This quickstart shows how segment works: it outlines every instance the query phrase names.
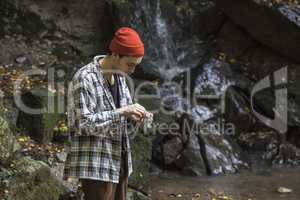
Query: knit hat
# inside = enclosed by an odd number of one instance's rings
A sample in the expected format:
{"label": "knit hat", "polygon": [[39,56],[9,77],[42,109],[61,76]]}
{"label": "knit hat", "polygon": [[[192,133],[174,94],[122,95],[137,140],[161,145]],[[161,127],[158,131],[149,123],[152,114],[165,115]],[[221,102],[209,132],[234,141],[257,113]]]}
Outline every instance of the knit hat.
{"label": "knit hat", "polygon": [[138,33],[134,30],[128,27],[120,27],[115,33],[114,37],[111,42],[109,47],[110,51],[120,55],[130,56],[139,57],[144,55],[144,45],[140,38]]}

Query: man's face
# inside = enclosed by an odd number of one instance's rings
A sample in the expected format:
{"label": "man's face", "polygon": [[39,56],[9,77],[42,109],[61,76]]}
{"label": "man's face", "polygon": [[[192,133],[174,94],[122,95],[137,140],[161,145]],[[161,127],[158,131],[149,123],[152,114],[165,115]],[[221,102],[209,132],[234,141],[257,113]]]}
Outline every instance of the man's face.
{"label": "man's face", "polygon": [[143,58],[143,56],[139,57],[125,56],[121,57],[119,57],[118,61],[117,68],[123,72],[130,75],[131,74],[135,71],[135,67],[140,64]]}

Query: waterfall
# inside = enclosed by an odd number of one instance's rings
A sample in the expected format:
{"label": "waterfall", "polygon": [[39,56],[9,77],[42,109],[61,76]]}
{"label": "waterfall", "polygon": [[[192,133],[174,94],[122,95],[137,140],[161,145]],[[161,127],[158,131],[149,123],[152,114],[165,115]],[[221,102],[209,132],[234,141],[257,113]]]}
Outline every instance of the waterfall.
{"label": "waterfall", "polygon": [[157,34],[159,38],[160,44],[160,62],[159,73],[167,80],[171,80],[174,76],[183,71],[182,69],[177,62],[176,58],[175,60],[174,52],[176,52],[176,48],[174,43],[173,41],[172,34],[168,29],[168,25],[165,19],[163,18],[160,6],[160,0],[157,0],[155,14],[155,26]]}

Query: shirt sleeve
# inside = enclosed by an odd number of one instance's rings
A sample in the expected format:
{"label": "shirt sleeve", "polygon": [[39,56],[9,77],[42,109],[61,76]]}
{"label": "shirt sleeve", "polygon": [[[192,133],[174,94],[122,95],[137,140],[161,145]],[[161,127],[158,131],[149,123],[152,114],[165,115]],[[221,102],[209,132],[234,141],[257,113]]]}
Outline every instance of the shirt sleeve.
{"label": "shirt sleeve", "polygon": [[116,110],[112,110],[100,112],[96,112],[97,98],[94,85],[93,86],[93,81],[86,78],[79,77],[73,81],[73,93],[76,119],[75,120],[75,125],[78,129],[75,134],[82,135],[104,135],[109,133],[109,131],[115,129],[119,127],[118,125],[121,121],[121,116]]}

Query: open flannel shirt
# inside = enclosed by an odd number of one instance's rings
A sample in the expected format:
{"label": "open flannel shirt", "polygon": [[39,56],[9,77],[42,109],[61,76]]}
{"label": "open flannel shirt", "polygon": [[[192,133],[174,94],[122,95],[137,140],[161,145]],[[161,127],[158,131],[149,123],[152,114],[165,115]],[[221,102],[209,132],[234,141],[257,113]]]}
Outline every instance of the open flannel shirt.
{"label": "open flannel shirt", "polygon": [[[74,75],[68,90],[68,121],[70,129],[70,133],[69,138],[70,144],[67,157],[65,162],[64,173],[64,178],[72,177],[75,178],[85,178],[118,183],[119,181],[121,159],[122,139],[125,140],[128,157],[127,161],[128,177],[133,173],[131,151],[127,129],[127,119],[114,111],[116,107],[106,81],[105,80],[98,60],[105,56],[96,56],[92,62],[81,68]],[[120,95],[120,107],[132,104],[132,99],[124,76],[117,75],[119,81],[114,82],[118,84]]]}

